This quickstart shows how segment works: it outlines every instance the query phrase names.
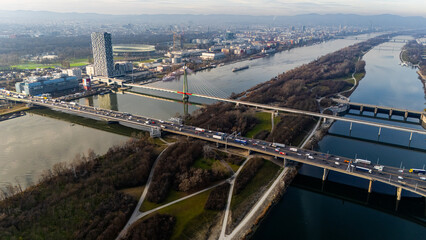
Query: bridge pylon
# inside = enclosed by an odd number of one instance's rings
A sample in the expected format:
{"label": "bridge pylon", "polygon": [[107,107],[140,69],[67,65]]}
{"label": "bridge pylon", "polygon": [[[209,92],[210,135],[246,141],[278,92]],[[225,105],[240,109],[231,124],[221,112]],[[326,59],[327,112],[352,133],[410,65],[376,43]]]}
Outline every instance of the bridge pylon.
{"label": "bridge pylon", "polygon": [[185,65],[183,69],[184,69],[184,76],[183,87],[182,94],[183,92],[183,97],[182,97],[184,101],[187,101],[189,97],[187,94],[188,92],[188,88],[187,71],[187,66]]}

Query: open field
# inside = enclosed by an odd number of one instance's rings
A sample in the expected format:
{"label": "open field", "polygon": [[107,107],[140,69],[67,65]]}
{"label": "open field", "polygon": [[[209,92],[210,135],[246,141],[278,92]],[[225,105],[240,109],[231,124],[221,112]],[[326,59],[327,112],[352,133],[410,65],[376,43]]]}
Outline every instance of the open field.
{"label": "open field", "polygon": [[[246,134],[246,137],[251,138],[255,136],[258,133],[264,130],[266,130],[270,132],[272,128],[271,117],[271,113],[267,112],[257,112],[256,114],[256,118],[261,122],[257,124],[257,125]],[[280,120],[280,118],[278,117],[274,117],[274,124],[276,125]]]}

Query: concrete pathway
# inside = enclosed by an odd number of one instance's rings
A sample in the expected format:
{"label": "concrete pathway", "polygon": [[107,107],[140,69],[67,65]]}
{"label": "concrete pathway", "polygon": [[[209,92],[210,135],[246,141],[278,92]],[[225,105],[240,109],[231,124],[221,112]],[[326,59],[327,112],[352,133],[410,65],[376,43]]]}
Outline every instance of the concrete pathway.
{"label": "concrete pathway", "polygon": [[172,144],[171,143],[168,147],[163,150],[158,156],[154,162],[149,176],[143,192],[138,202],[138,203],[133,212],[132,215],[122,230],[117,238],[117,239],[121,239],[126,233],[128,229],[133,223],[139,219],[140,212],[139,210],[141,206],[144,201],[151,183],[155,169],[156,166],[159,160],[163,154]]}
{"label": "concrete pathway", "polygon": [[248,222],[254,215],[256,213],[266,200],[269,195],[270,195],[272,191],[277,185],[285,174],[287,174],[289,170],[290,169],[286,167],[280,174],[276,179],[269,189],[267,190],[255,205],[239,224],[229,235],[222,236],[218,239],[226,239],[224,240],[232,239],[237,235],[242,228],[246,226]]}
{"label": "concrete pathway", "polygon": [[240,167],[236,173],[232,176],[229,183],[231,184],[230,189],[228,194],[227,205],[225,211],[224,217],[222,225],[221,233],[219,239],[224,239],[226,235],[227,221],[228,223],[229,216],[230,206],[232,198],[234,186],[235,184],[235,180],[238,175],[244,166],[253,156],[251,155],[249,156],[248,156],[244,162]]}

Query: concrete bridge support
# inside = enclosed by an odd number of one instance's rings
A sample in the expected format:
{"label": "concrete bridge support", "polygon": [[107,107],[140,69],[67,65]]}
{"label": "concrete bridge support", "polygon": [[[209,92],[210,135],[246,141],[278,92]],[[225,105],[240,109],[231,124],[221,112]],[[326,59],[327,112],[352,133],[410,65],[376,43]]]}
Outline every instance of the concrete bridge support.
{"label": "concrete bridge support", "polygon": [[406,121],[408,117],[408,111],[405,111],[404,116],[404,120]]}
{"label": "concrete bridge support", "polygon": [[372,186],[373,180],[370,180],[369,182],[368,193],[371,193],[372,191]]}
{"label": "concrete bridge support", "polygon": [[426,129],[426,114],[422,114],[421,119],[421,125],[424,126],[422,127]]}
{"label": "concrete bridge support", "polygon": [[324,173],[323,174],[322,181],[325,181],[327,178],[329,171],[328,169],[324,168]]}
{"label": "concrete bridge support", "polygon": [[401,187],[397,187],[397,192],[396,190],[397,197],[397,201],[400,201],[401,199],[402,188]]}
{"label": "concrete bridge support", "polygon": [[362,114],[364,110],[364,106],[362,104],[360,107],[360,114]]}
{"label": "concrete bridge support", "polygon": [[374,113],[375,118],[378,112],[378,108],[376,107],[375,106]]}
{"label": "concrete bridge support", "polygon": [[389,112],[389,118],[391,118],[393,113],[393,109],[390,109]]}

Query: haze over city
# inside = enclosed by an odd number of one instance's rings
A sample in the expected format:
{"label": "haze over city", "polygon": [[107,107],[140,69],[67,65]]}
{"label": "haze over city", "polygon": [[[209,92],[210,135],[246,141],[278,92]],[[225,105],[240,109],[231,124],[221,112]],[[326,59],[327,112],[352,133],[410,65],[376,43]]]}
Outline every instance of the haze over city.
{"label": "haze over city", "polygon": [[426,0],[252,0],[0,0],[0,200],[0,239],[123,240],[190,240],[197,239],[228,240],[301,239],[390,240],[417,239],[426,233]]}
{"label": "haze over city", "polygon": [[254,1],[242,0],[225,0],[209,1],[188,0],[184,1],[172,0],[92,0],[88,1],[82,0],[58,0],[53,2],[48,0],[21,0],[13,1],[1,0],[2,10],[25,10],[42,11],[65,12],[95,13],[110,14],[221,14],[256,15],[291,15],[313,13],[323,14],[332,13],[379,14],[395,14],[405,16],[426,16],[426,2],[422,0],[408,0],[404,1],[394,0],[341,0],[343,1],[313,0],[300,1],[294,0],[258,0]]}

